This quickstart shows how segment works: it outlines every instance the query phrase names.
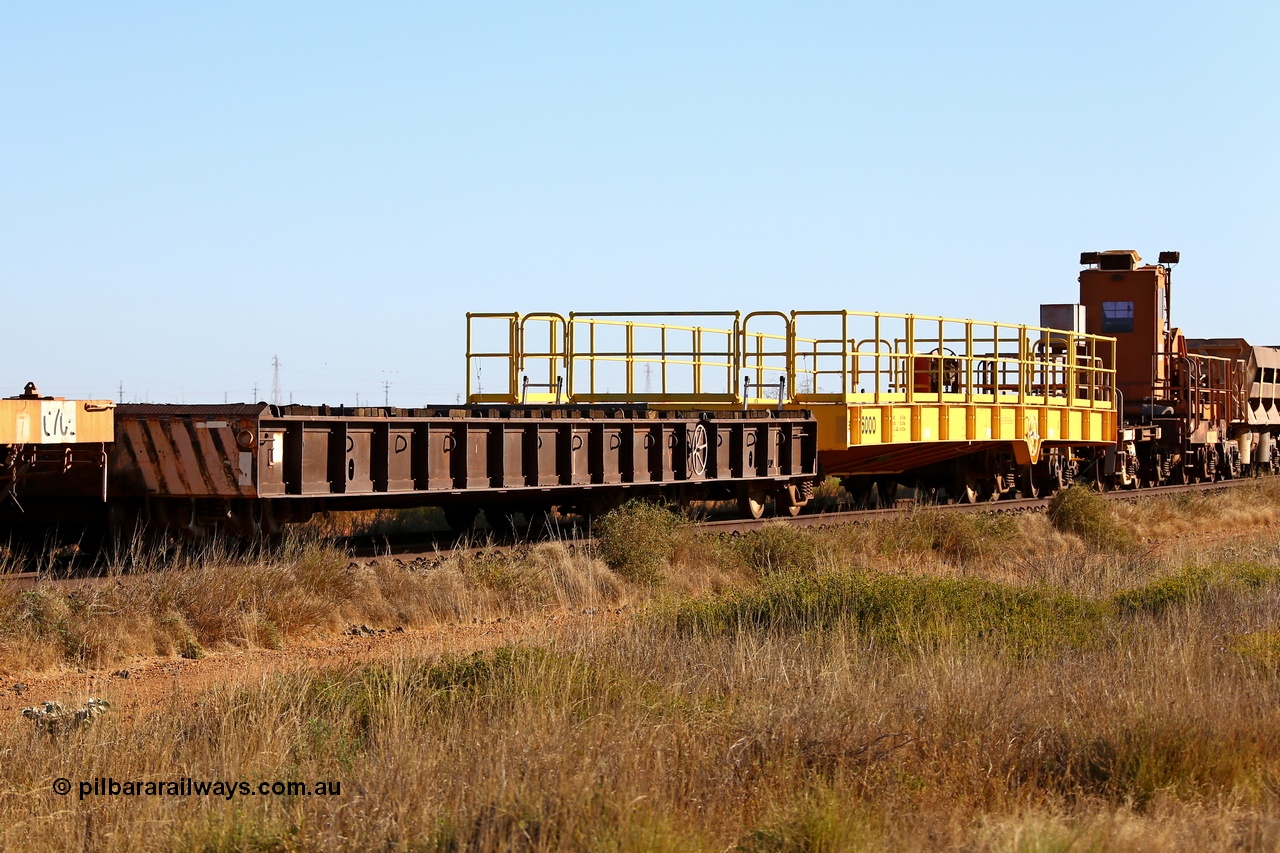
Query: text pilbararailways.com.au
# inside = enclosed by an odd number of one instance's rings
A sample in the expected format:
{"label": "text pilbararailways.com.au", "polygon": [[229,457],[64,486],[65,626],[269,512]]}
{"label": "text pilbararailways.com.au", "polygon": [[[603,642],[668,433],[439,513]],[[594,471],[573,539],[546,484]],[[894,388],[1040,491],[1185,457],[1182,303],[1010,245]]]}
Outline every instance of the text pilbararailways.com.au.
{"label": "text pilbararailways.com.au", "polygon": [[65,796],[76,790],[80,800],[92,797],[207,797],[232,800],[238,797],[271,796],[341,796],[341,781],[325,780],[312,782],[292,781],[199,780],[188,777],[166,780],[119,780],[101,777],[78,781],[74,786],[70,779],[60,778],[54,780],[52,787],[56,794]]}

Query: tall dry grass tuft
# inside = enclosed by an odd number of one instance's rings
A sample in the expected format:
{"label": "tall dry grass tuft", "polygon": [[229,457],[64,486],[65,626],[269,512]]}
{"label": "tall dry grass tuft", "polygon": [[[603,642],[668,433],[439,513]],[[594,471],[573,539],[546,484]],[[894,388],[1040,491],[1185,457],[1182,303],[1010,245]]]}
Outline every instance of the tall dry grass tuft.
{"label": "tall dry grass tuft", "polygon": [[[592,551],[567,542],[541,543],[516,552],[489,551],[410,566],[388,561],[364,566],[351,563],[342,552],[306,536],[294,536],[274,551],[254,553],[218,545],[158,549],[141,537],[121,547],[128,560],[109,567],[110,582],[78,588],[42,587],[23,593],[0,582],[0,667],[104,666],[141,654],[201,656],[207,648],[281,647],[292,637],[337,631],[352,623],[390,627],[626,603],[719,596],[723,602],[770,591],[780,577],[886,574],[979,579],[1032,588],[1055,587],[1075,596],[1102,598],[1165,580],[1167,586],[1189,582],[1181,574],[1206,562],[1265,565],[1275,560],[1280,544],[1236,537],[1215,546],[1224,553],[1210,559],[1203,548],[1157,547],[1135,520],[1133,506],[1102,504],[1095,494],[1073,487],[1058,497],[1050,516],[953,515],[922,508],[902,518],[825,530],[774,525],[739,536],[721,538],[698,533],[683,516],[653,504],[629,504],[600,520],[600,544]],[[1280,505],[1280,487],[1262,482],[1234,492],[1149,501],[1152,515],[1207,532],[1262,520],[1256,530],[1268,530],[1267,515]],[[55,571],[60,557],[2,554],[0,568],[37,565]]]}
{"label": "tall dry grass tuft", "polygon": [[365,566],[351,563],[342,551],[312,540],[291,538],[275,551],[255,555],[210,548],[155,557],[150,569],[111,575],[104,581],[74,586],[50,585],[22,591],[0,581],[0,664],[11,668],[36,669],[62,664],[99,667],[140,655],[202,656],[207,647],[281,647],[287,637],[314,632],[336,632],[352,622],[374,625],[411,625],[463,616],[477,606],[463,580],[447,570],[419,572],[388,565]]}
{"label": "tall dry grass tuft", "polygon": [[1115,506],[1115,512],[1120,522],[1132,530],[1134,535],[1143,539],[1161,539],[1197,531],[1204,531],[1216,534],[1232,534],[1246,530],[1273,527],[1280,523],[1280,484],[1272,476],[1219,491],[1190,492],[1168,497],[1143,497],[1131,502],[1121,502]]}

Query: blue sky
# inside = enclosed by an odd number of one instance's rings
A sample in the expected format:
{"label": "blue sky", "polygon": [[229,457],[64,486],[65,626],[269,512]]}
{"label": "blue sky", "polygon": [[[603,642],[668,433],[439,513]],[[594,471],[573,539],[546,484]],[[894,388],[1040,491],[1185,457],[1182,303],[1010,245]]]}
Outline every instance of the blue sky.
{"label": "blue sky", "polygon": [[402,406],[451,401],[464,389],[464,314],[469,310],[687,310],[841,308],[1037,323],[1039,303],[1074,301],[1080,250],[1135,248],[1147,258],[1176,248],[1174,319],[1193,336],[1234,335],[1280,344],[1280,298],[1271,255],[1280,227],[1279,5],[1259,3],[800,3],[125,3],[13,3],[0,10],[0,279],[6,299],[6,394],[35,379],[44,393],[134,399],[195,402],[268,398],[277,354],[285,396],[309,403],[383,400]]}

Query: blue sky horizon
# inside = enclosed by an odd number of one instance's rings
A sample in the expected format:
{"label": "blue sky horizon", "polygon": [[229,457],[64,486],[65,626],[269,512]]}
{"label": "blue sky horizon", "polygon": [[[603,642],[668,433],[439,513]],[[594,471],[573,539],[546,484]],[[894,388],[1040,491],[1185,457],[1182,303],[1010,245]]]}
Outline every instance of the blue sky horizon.
{"label": "blue sky horizon", "polygon": [[1174,280],[1174,321],[1192,336],[1235,336],[1280,345],[1270,251],[1276,234],[1280,7],[1259,3],[918,3],[176,4],[10,5],[0,21],[0,281],[9,300],[8,394],[32,379],[48,394],[194,403],[267,399],[278,355],[283,394],[301,403],[452,403],[463,390],[466,311],[851,309],[1036,324],[1039,304],[1075,301],[1079,251],[1118,248],[1183,252]]}

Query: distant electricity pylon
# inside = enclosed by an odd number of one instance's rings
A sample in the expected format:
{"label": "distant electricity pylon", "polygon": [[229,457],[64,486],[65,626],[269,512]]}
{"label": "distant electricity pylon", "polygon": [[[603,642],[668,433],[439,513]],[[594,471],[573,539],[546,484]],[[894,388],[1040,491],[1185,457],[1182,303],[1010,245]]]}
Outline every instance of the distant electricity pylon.
{"label": "distant electricity pylon", "polygon": [[281,405],[282,399],[282,395],[280,383],[280,368],[281,364],[277,355],[273,357],[273,382],[271,396],[271,404],[277,406]]}

